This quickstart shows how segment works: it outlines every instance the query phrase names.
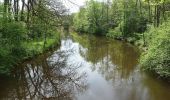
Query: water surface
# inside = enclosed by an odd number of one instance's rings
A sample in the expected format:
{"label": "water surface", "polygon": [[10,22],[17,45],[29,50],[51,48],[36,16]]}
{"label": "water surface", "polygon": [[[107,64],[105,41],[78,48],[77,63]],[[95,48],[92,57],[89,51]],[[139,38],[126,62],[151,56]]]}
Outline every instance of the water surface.
{"label": "water surface", "polygon": [[140,54],[139,50],[135,47],[129,44],[123,42],[107,39],[104,37],[99,37],[83,35],[77,35],[75,34],[63,36],[60,48],[46,53],[23,63],[18,66],[13,73],[13,78],[0,77],[0,100],[13,100],[17,99],[21,100],[30,99],[35,100],[39,99],[50,100],[170,100],[170,84],[162,81],[151,75],[145,73],[140,70],[138,63],[138,59]]}

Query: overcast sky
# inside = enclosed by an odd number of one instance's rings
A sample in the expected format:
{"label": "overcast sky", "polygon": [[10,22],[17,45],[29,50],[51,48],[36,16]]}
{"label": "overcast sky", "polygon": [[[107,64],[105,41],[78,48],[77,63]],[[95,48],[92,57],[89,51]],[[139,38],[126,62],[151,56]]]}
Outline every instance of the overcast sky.
{"label": "overcast sky", "polygon": [[83,6],[87,0],[62,0],[65,5],[70,11],[71,13],[76,12],[80,11],[79,10],[79,7]]}

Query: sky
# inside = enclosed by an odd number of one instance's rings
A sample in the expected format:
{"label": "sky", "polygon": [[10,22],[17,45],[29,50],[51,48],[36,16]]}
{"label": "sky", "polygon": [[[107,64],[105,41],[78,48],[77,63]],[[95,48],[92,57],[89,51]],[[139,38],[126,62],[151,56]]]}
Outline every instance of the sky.
{"label": "sky", "polygon": [[62,0],[64,4],[67,8],[68,9],[69,9],[71,13],[74,13],[79,11],[79,7],[80,7],[84,5],[86,4],[84,3],[88,0]]}

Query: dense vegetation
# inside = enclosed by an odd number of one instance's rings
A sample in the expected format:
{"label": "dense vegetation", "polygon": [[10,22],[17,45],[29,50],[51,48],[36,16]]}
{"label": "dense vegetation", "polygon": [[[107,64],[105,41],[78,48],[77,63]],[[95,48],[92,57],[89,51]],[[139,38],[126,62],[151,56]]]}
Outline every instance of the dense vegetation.
{"label": "dense vegetation", "polygon": [[[127,37],[133,35],[133,33],[141,33],[145,31],[146,29],[147,17],[146,8],[147,10],[147,5],[142,5],[140,1],[132,0],[127,1],[123,0],[113,0],[111,3],[109,0],[106,2],[99,2],[92,0],[90,0],[90,1],[86,3],[86,6],[81,8],[79,13],[75,14],[74,21],[74,26],[76,31],[90,33],[103,35],[114,36],[115,34],[119,35],[118,34],[123,37]],[[112,32],[116,30],[118,31],[114,32]]]}
{"label": "dense vegetation", "polygon": [[84,7],[81,7],[79,12],[74,14],[73,22],[74,30],[81,33],[88,33],[98,35],[103,35],[109,37],[111,37],[117,39],[125,40],[141,47],[142,48],[148,49],[147,52],[144,52],[141,57],[140,62],[144,69],[156,72],[159,75],[166,78],[170,77],[170,42],[170,23],[169,19],[170,15],[169,10],[170,12],[170,1],[168,0],[109,0],[101,2],[94,0],[89,0]]}
{"label": "dense vegetation", "polygon": [[152,28],[148,33],[150,38],[148,42],[148,49],[146,53],[143,53],[142,57],[141,58],[141,63],[144,67],[144,68],[148,70],[153,71],[160,75],[161,77],[168,78],[170,77],[170,22],[167,22],[165,23],[158,28]]}
{"label": "dense vegetation", "polygon": [[61,1],[51,0],[3,0],[3,1],[0,5],[0,74],[8,74],[13,66],[23,59],[34,56],[35,55],[43,52],[43,51],[57,43],[59,44],[59,37],[60,35],[58,29],[59,31],[61,24],[62,26],[62,16],[64,16],[66,12],[66,10],[64,6]]}

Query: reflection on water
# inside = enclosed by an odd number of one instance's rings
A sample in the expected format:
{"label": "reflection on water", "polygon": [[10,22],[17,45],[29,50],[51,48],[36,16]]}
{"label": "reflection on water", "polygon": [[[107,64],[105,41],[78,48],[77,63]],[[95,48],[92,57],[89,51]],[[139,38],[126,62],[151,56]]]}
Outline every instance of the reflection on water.
{"label": "reflection on water", "polygon": [[[26,62],[19,66],[18,67],[15,72],[13,77],[15,78],[10,85],[13,85],[13,87],[10,87],[9,93],[5,95],[0,95],[0,99],[4,99],[4,100],[8,99],[12,99],[12,100],[16,99],[23,100],[27,99],[36,100],[42,99],[59,100],[74,100],[75,96],[75,92],[78,91],[80,92],[85,90],[86,88],[86,78],[85,73],[78,73],[78,69],[81,68],[81,64],[71,64],[67,63],[68,59],[68,56],[73,53],[70,51],[55,51],[54,54],[49,57],[46,55],[42,55],[39,57],[31,61]],[[0,94],[1,92],[4,93],[1,90]]]}
{"label": "reflection on water", "polygon": [[3,83],[0,83],[0,99],[21,99],[19,100],[27,99],[31,99],[35,100],[39,99],[62,100],[126,100],[170,100],[170,87],[169,83],[163,82],[139,70],[138,59],[140,54],[138,50],[134,47],[126,43],[107,39],[103,37],[99,37],[83,35],[80,36],[75,34],[69,35],[68,33],[65,37],[64,35],[61,44],[60,49],[53,52],[42,55],[37,58],[33,59],[22,64],[17,68],[13,75],[14,79],[1,78]]}

